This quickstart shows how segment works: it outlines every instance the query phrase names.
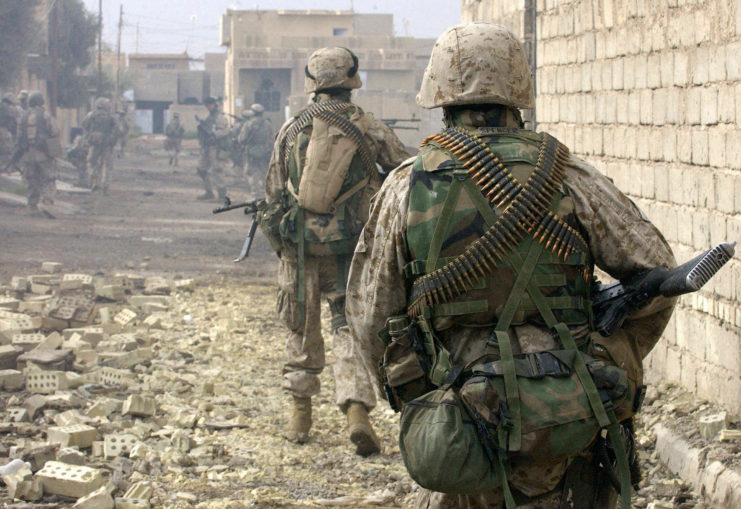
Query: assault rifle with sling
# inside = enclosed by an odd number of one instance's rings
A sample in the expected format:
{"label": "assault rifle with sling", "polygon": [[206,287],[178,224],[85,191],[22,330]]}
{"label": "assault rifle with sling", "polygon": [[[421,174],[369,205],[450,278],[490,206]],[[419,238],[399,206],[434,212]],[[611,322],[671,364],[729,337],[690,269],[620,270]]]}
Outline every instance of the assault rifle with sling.
{"label": "assault rifle with sling", "polygon": [[603,336],[607,337],[622,325],[627,315],[647,305],[656,296],[673,297],[699,290],[734,255],[736,242],[723,242],[682,265],[670,270],[663,266],[656,267],[625,281],[608,284],[595,284],[593,291],[593,310],[595,318],[595,329]]}
{"label": "assault rifle with sling", "polygon": [[258,225],[258,212],[264,208],[265,200],[261,198],[246,202],[234,203],[227,197],[225,197],[224,205],[212,210],[213,215],[237,209],[242,208],[245,215],[252,214],[252,219],[248,233],[238,257],[233,260],[236,264],[248,257]]}
{"label": "assault rifle with sling", "polygon": [[207,146],[216,144],[216,139],[215,134],[213,131],[213,126],[208,124],[208,117],[203,119],[199,118],[199,116],[195,114],[195,119],[197,122],[197,134],[198,138],[202,145]]}

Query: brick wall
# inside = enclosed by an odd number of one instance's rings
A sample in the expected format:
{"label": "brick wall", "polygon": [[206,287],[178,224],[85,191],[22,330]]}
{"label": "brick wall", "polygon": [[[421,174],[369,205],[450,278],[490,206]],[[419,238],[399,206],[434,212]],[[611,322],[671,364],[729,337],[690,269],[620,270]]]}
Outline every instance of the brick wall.
{"label": "brick wall", "polygon": [[[617,186],[631,197],[667,237],[679,261],[685,261],[719,241],[741,241],[741,59],[741,0],[537,0],[536,118],[539,130],[550,132],[614,180]],[[739,418],[741,414],[741,253],[700,292],[683,296],[662,340],[645,361],[649,382],[668,380],[678,382],[703,398],[721,403]],[[462,0],[462,20],[487,20],[506,25],[521,37],[526,0]]]}

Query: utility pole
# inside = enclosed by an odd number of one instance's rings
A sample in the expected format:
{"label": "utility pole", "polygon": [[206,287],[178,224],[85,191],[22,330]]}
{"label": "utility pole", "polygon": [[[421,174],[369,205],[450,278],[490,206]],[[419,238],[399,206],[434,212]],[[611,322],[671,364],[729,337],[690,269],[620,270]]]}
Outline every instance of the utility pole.
{"label": "utility pole", "polygon": [[117,50],[116,70],[115,91],[115,104],[117,109],[119,109],[120,103],[120,69],[121,47],[121,42],[123,9],[123,5],[120,3],[120,11],[118,27]]}
{"label": "utility pole", "polygon": [[98,41],[98,70],[97,91],[97,95],[100,96],[103,90],[102,81],[102,31],[103,27],[102,20],[103,19],[102,12],[102,0],[99,0],[99,11],[98,22],[99,26]]}
{"label": "utility pole", "polygon": [[58,72],[58,48],[59,44],[58,37],[58,13],[57,0],[53,0],[50,7],[49,18],[48,53],[51,61],[51,78],[48,82],[47,90],[47,94],[49,98],[49,108],[52,116],[56,116],[57,104]]}

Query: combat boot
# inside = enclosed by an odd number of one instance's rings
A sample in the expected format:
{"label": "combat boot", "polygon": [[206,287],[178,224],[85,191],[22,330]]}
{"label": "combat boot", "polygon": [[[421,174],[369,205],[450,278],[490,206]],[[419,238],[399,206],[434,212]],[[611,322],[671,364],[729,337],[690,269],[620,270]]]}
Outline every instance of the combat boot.
{"label": "combat boot", "polygon": [[285,436],[289,441],[301,444],[306,443],[309,437],[309,433],[312,423],[312,417],[311,398],[304,398],[293,396],[294,407],[292,415],[286,430]]}
{"label": "combat boot", "polygon": [[371,425],[366,407],[361,403],[351,402],[347,410],[348,428],[351,442],[356,446],[356,454],[363,456],[367,456],[378,453],[381,451],[380,442]]}
{"label": "combat boot", "polygon": [[199,195],[196,199],[201,201],[210,200],[214,198],[214,193],[210,190],[206,190],[203,194]]}

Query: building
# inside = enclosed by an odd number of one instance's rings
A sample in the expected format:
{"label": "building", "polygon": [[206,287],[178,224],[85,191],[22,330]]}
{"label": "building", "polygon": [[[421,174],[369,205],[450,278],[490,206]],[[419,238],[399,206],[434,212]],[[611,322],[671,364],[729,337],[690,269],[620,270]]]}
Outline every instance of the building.
{"label": "building", "polygon": [[[465,21],[483,20],[503,24],[536,47],[536,119],[539,130],[550,132],[570,147],[572,152],[594,164],[635,201],[666,237],[680,263],[688,260],[719,242],[741,240],[741,94],[741,6],[718,0],[658,3],[621,0],[562,0],[513,2],[508,0],[463,0],[461,18]],[[741,249],[735,256],[701,291],[681,297],[673,317],[658,344],[644,361],[648,383],[669,382],[680,384],[700,398],[722,404],[736,420],[741,414]]]}
{"label": "building", "polygon": [[237,115],[255,101],[265,106],[266,114],[276,126],[307,104],[308,99],[304,91],[304,69],[309,56],[316,49],[327,46],[348,47],[358,56],[363,88],[354,92],[354,101],[366,110],[391,123],[396,119],[416,118],[416,122],[396,121],[397,133],[407,146],[418,146],[423,134],[437,130],[440,125],[440,113],[423,110],[416,105],[415,98],[434,40],[393,36],[393,16],[389,14],[361,14],[350,11],[306,10],[227,10],[221,17],[220,44],[226,47],[224,108],[227,113]]}

